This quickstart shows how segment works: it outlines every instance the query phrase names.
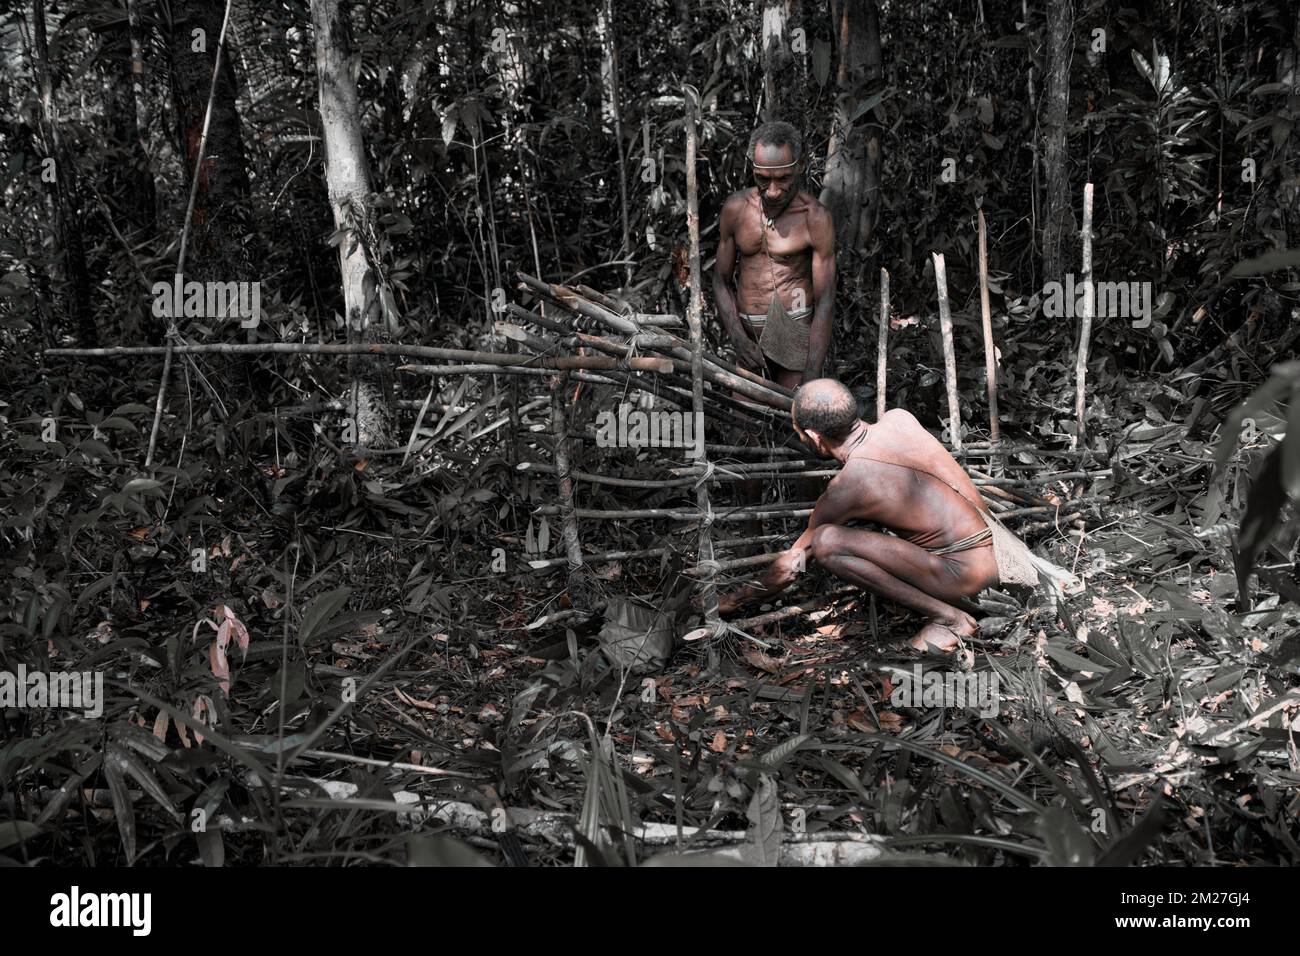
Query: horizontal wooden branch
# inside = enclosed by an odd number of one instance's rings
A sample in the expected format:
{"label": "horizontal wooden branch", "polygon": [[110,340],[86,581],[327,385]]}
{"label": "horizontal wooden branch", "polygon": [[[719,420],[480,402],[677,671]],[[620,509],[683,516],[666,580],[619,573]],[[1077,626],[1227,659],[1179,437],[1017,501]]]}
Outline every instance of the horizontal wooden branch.
{"label": "horizontal wooden branch", "polygon": [[738,558],[715,561],[712,567],[702,564],[687,569],[682,572],[690,577],[700,577],[769,564],[775,561],[783,552],[779,551]]}
{"label": "horizontal wooden branch", "polygon": [[[623,520],[646,519],[700,520],[704,517],[699,511],[678,509],[632,509],[622,510],[576,509],[577,517],[590,520]],[[739,508],[715,512],[712,519],[716,522],[742,521],[765,517],[792,518],[805,517],[811,514],[814,502],[802,502],[753,508]],[[544,505],[534,509],[534,513],[540,515],[559,515],[559,506]]]}
{"label": "horizontal wooden branch", "polygon": [[769,646],[764,642],[751,636],[746,631],[777,621],[799,616],[825,608],[844,596],[867,594],[861,587],[845,585],[820,595],[815,595],[794,599],[799,603],[791,603],[775,610],[754,616],[729,622],[721,622],[721,626],[716,628],[705,626],[694,629],[683,636],[682,641],[692,642],[712,637],[720,637],[729,631],[738,631],[745,637],[763,646]]}
{"label": "horizontal wooden branch", "polygon": [[[706,353],[704,375],[709,381],[731,388],[748,398],[787,413],[792,405],[790,390]],[[617,315],[563,286],[546,283],[520,272],[517,276],[529,290],[543,295],[570,310],[594,320],[624,335],[646,334],[631,319]],[[689,364],[692,357],[688,344],[678,338],[678,344],[670,348],[659,347],[654,349]]]}
{"label": "horizontal wooden branch", "polygon": [[[636,550],[610,551],[583,555],[584,565],[611,563],[627,560],[660,557],[673,553],[685,553],[685,548],[679,549],[663,547]],[[724,539],[715,542],[715,548],[719,550],[737,546],[776,541],[793,541],[791,534],[769,534],[736,539]],[[567,566],[567,557],[529,560],[530,567],[536,570],[542,570],[554,567]]]}
{"label": "horizontal wooden branch", "polygon": [[860,586],[846,585],[834,589],[822,595],[799,599],[798,604],[790,604],[775,610],[733,622],[733,626],[744,629],[762,626],[777,621],[805,614],[825,608],[843,597],[854,594],[863,595],[867,593]]}
{"label": "horizontal wooden branch", "polygon": [[[622,367],[655,372],[670,372],[673,368],[672,360],[655,357],[638,357],[630,359],[625,367],[616,359],[599,356],[535,356],[475,351],[389,343],[215,343],[214,344],[169,346],[175,354],[258,355],[272,354],[351,355],[390,355],[503,367],[527,367],[541,369],[614,369]],[[56,358],[120,358],[136,356],[165,356],[169,347],[157,346],[119,346],[100,348],[59,348],[44,350],[44,356]]]}

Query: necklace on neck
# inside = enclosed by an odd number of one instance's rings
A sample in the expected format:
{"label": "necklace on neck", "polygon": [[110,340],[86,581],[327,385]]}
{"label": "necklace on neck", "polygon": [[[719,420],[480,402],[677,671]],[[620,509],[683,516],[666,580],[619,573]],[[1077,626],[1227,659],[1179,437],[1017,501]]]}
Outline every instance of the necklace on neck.
{"label": "necklace on neck", "polygon": [[760,212],[760,218],[766,229],[775,229],[775,217],[767,215],[763,210],[762,200],[756,187],[755,192]]}

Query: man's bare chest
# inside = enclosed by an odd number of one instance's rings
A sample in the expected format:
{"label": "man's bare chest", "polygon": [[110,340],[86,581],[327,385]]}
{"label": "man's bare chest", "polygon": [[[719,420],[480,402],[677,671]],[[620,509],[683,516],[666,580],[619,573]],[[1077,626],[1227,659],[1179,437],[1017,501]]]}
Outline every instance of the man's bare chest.
{"label": "man's bare chest", "polygon": [[764,227],[756,223],[742,225],[736,234],[737,250],[743,258],[771,256],[774,264],[791,268],[806,267],[811,261],[813,248],[811,239],[805,226],[801,224],[786,228],[784,236],[780,225],[775,229],[766,229],[766,254],[764,250]]}

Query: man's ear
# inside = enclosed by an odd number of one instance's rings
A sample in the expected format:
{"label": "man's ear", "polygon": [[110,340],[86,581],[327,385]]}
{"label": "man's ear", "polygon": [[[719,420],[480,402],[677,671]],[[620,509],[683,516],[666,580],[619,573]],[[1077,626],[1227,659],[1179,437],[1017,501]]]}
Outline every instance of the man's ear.
{"label": "man's ear", "polygon": [[809,436],[810,440],[815,444],[822,444],[823,440],[819,431],[812,429],[804,429],[805,433]]}

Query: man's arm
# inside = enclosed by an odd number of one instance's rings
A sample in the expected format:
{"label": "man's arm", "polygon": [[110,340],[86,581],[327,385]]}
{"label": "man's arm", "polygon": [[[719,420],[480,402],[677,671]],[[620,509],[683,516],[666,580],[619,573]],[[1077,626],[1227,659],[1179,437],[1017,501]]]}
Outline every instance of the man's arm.
{"label": "man's arm", "polygon": [[764,368],[765,361],[757,342],[750,336],[742,324],[738,312],[738,307],[732,283],[737,259],[735,236],[735,226],[739,205],[730,198],[724,205],[719,218],[719,243],[713,273],[712,284],[716,313],[736,348],[738,360],[756,370]]}
{"label": "man's arm", "polygon": [[824,207],[808,217],[808,226],[813,248],[812,255],[813,291],[815,306],[811,327],[807,365],[803,377],[803,382],[822,377],[824,364],[832,336],[836,270],[833,219]]}
{"label": "man's arm", "polygon": [[792,584],[805,569],[810,550],[814,530],[821,525],[843,523],[856,515],[857,507],[842,485],[836,488],[837,477],[818,500],[805,529],[798,539],[771,564],[756,584],[742,587],[719,597],[719,613],[729,613],[751,602],[778,594]]}

